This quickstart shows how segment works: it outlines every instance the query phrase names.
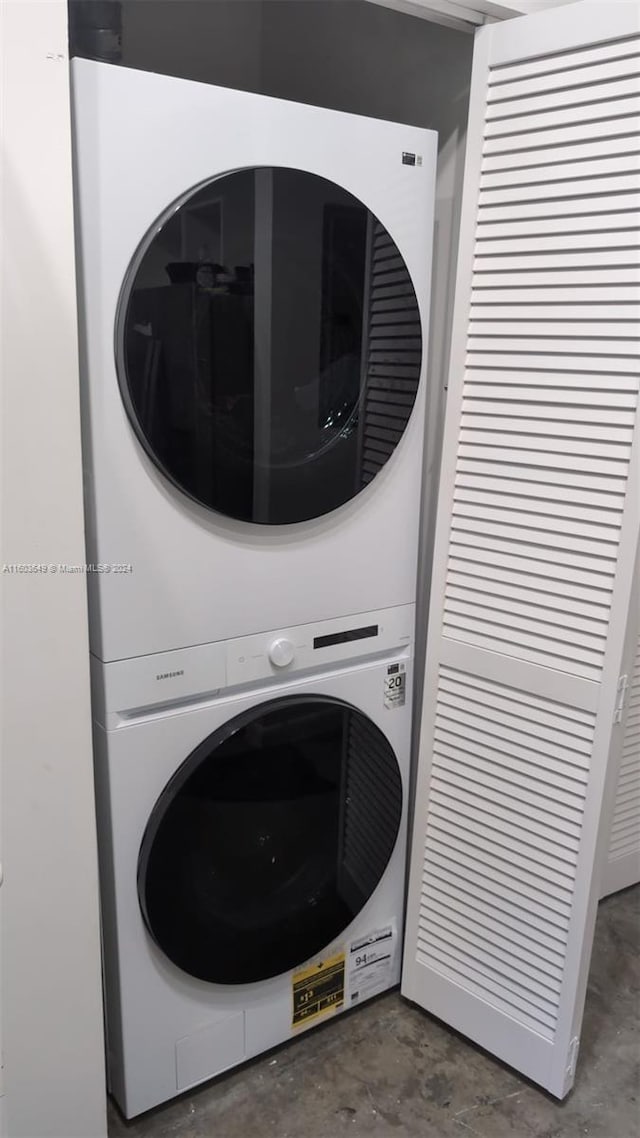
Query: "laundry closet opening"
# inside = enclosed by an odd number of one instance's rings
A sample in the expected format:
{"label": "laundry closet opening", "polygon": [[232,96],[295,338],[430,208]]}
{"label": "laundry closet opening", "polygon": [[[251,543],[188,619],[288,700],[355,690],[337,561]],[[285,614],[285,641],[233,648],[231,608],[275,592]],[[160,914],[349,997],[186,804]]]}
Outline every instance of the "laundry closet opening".
{"label": "laundry closet opening", "polygon": [[[400,977],[411,771],[416,605],[422,503],[424,424],[434,446],[439,436],[450,274],[454,248],[468,74],[456,54],[466,37],[435,26],[416,31],[411,21],[368,4],[154,3],[119,5],[118,60],[75,58],[72,64],[85,440],[91,467],[87,496],[92,562],[132,564],[125,578],[107,573],[88,580],[110,1089],[129,1118],[296,1035],[297,1030],[395,987]],[[443,139],[436,255],[437,345],[428,342],[437,143]],[[396,34],[407,47],[403,67],[386,57]]]}

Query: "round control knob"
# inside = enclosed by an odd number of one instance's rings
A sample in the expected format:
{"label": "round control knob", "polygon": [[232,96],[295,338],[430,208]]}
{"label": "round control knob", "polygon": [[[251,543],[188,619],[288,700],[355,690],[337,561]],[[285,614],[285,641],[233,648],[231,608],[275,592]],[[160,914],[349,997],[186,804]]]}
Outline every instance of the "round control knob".
{"label": "round control knob", "polygon": [[295,648],[293,643],[289,640],[285,638],[278,638],[271,643],[269,650],[269,658],[272,664],[279,668],[285,667],[293,661],[295,653]]}

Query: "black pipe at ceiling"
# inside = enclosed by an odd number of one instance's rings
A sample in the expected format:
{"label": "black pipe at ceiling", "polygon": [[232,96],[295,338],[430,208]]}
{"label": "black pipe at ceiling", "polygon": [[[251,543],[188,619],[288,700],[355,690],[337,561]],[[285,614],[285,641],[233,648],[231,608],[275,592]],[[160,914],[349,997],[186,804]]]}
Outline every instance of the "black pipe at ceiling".
{"label": "black pipe at ceiling", "polygon": [[78,56],[115,64],[120,63],[122,59],[122,13],[121,0],[68,0],[69,22],[69,57]]}

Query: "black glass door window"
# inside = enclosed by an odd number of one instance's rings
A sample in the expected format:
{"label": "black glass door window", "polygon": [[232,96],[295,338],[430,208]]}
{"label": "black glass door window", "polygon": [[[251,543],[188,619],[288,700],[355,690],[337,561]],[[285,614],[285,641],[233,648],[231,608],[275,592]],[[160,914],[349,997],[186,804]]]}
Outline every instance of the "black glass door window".
{"label": "black glass door window", "polygon": [[184,198],[154,225],[139,249],[123,288],[118,314],[116,338],[119,383],[131,422],[148,454],[175,486],[203,505],[232,518],[268,524],[293,523],[322,515],[345,503],[369,483],[391,456],[403,433],[416,398],[422,350],[419,310],[408,270],[389,233],[361,202],[330,181],[293,169],[263,168],[240,171],[215,179]]}
{"label": "black glass door window", "polygon": [[273,701],[234,720],[206,740],[185,760],[158,800],[147,825],[138,861],[138,894],[145,923],[156,944],[180,968],[194,977],[221,984],[249,983],[275,976],[307,960],[341,934],[373,894],[394,849],[402,814],[402,786],[397,761],[385,735],[361,713],[339,701],[318,697],[295,697]]}

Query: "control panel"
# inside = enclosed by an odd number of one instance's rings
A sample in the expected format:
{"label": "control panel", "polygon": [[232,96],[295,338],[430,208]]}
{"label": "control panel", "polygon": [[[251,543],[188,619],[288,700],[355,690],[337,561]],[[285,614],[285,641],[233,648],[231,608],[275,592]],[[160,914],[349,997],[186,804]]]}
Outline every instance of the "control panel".
{"label": "control panel", "polygon": [[228,687],[253,682],[276,674],[280,676],[334,664],[340,664],[405,647],[413,641],[414,606],[408,605],[379,611],[280,630],[274,634],[260,634],[227,642],[226,669]]}
{"label": "control panel", "polygon": [[289,676],[407,650],[413,641],[414,605],[406,605],[262,633],[251,636],[105,664],[92,657],[92,689],[94,717],[109,728],[123,725],[140,715],[154,713],[154,709],[187,707],[195,702],[213,698],[228,690],[273,679],[281,681]]}

